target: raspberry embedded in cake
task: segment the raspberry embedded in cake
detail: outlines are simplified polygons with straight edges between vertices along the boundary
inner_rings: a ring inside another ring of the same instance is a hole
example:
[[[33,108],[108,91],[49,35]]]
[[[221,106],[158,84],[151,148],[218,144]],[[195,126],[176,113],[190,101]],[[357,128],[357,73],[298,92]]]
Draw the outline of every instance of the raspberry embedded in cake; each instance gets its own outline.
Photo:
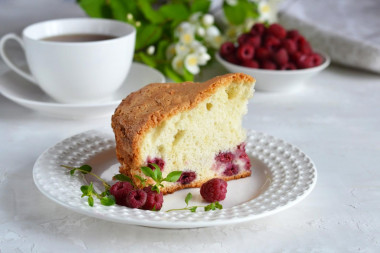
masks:
[[[176,182],[162,182],[163,186],[160,190],[164,195],[184,188],[199,187],[205,182],[213,178],[228,180],[243,178],[251,175],[249,159],[245,152],[243,143],[246,138],[246,132],[242,127],[242,118],[247,112],[247,106],[248,100],[253,94],[254,79],[246,74],[236,73],[217,77],[202,83],[187,82],[183,83],[158,83],[150,84],[131,94],[121,102],[112,117],[112,126],[115,134],[117,158],[121,164],[120,173],[130,176],[137,187],[143,188],[142,183],[134,176],[137,175],[147,179],[146,185],[155,183],[143,174],[140,168],[155,162],[161,169],[163,179],[172,171],[183,171],[181,178]]]

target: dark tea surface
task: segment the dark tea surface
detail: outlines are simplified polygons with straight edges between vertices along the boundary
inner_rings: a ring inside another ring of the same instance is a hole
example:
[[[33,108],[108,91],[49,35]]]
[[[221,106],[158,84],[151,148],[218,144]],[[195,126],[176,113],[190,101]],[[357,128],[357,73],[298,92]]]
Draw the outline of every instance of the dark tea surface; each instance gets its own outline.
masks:
[[[46,37],[41,40],[45,41],[64,42],[90,42],[106,40],[117,38],[115,36],[98,34],[67,34],[65,35],[60,35],[56,36]]]

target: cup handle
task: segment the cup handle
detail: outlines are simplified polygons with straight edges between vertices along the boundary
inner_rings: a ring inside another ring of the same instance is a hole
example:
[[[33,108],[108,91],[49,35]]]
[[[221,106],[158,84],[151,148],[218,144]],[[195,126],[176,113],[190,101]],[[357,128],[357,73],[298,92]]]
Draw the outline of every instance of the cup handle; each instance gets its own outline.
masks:
[[[24,51],[25,53],[24,43],[20,37],[15,34],[10,33],[2,37],[0,41],[0,54],[2,57],[5,63],[14,71],[21,76],[34,84],[38,85],[34,77],[30,74],[22,70],[11,62],[7,56],[5,52],[5,45],[8,40],[12,39],[19,43],[21,47]]]

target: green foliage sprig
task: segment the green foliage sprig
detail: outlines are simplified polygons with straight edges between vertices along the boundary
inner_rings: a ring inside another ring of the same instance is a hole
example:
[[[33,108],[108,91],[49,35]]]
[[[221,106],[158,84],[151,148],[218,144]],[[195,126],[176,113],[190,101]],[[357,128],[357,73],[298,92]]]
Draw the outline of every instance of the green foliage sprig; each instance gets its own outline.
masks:
[[[189,202],[192,198],[192,194],[190,193],[188,193],[185,199],[186,206],[183,208],[176,209],[172,209],[165,211],[168,212],[175,211],[188,210],[192,212],[196,212],[197,208],[204,208],[204,211],[208,211],[213,210],[213,211],[217,209],[223,209],[223,206],[217,201],[211,203],[205,206],[189,206]]]

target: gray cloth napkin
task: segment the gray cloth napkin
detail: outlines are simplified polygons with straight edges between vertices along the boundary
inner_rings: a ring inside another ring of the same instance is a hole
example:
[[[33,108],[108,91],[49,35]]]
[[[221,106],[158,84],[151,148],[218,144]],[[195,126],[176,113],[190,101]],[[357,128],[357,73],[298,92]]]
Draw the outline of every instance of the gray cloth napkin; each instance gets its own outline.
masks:
[[[329,55],[334,62],[353,67],[380,73],[380,0],[317,0],[287,0],[283,5],[279,13],[279,22],[284,25],[287,29],[298,29],[310,42],[314,48],[319,49]]]

